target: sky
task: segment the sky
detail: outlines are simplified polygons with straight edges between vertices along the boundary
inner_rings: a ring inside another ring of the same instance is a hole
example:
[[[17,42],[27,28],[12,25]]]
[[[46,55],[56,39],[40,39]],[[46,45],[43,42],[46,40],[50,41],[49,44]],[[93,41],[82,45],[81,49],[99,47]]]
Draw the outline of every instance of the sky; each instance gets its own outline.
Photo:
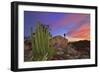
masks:
[[[86,40],[90,40],[90,14],[78,13],[66,13],[50,12],[44,12],[28,11],[24,11],[24,35],[25,37],[30,36],[31,31],[30,28],[32,27],[34,32],[35,28],[35,27],[38,22],[39,22],[45,25],[49,25],[50,29],[50,31],[53,37],[59,35],[64,36],[64,34],[66,34],[66,38],[69,38],[71,40],[78,40],[82,39]]]

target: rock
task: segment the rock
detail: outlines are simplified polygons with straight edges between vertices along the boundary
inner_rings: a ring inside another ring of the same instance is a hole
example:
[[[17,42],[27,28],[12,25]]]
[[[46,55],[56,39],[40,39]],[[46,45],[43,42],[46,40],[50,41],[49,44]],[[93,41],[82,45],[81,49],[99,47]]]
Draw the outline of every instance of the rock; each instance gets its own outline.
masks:
[[[68,43],[68,39],[65,38],[59,35],[60,36],[56,36],[51,39],[50,40],[50,44],[53,45],[54,48],[58,48],[59,50],[59,48],[63,49],[67,47]]]
[[[32,51],[30,50],[26,50],[28,51],[24,50],[24,61],[32,61]]]
[[[32,46],[30,40],[25,40],[24,43],[24,61],[32,61]]]

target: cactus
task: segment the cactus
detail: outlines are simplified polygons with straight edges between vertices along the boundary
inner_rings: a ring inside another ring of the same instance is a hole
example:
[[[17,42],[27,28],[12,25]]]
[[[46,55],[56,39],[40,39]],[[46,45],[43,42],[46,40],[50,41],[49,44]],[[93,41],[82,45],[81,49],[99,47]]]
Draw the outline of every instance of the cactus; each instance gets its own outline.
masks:
[[[50,45],[50,41],[49,41],[51,37],[52,39],[50,32],[48,31],[48,27],[47,27],[44,25],[40,23],[39,22],[36,26],[35,33],[33,36],[32,27],[31,30],[31,39],[32,45],[33,59],[35,61],[41,61],[45,60],[43,61],[51,59],[55,53],[55,49],[51,46]]]

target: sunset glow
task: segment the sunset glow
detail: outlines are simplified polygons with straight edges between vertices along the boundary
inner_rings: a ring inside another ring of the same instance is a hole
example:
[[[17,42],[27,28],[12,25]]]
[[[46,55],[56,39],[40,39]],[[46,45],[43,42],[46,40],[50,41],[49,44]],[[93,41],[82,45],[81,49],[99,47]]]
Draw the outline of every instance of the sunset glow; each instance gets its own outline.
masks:
[[[55,36],[59,35],[64,36],[64,34],[66,34],[66,38],[67,38],[72,41],[81,40],[90,40],[90,14],[73,13],[64,13],[48,12],[39,12],[29,11],[25,11],[24,14],[24,21],[25,19],[24,23],[25,23],[24,29],[28,29],[24,31],[24,36],[31,36],[29,35],[30,33],[30,28],[35,26],[36,25],[38,21],[42,23],[42,24],[49,25],[51,34],[53,35],[51,36]],[[34,31],[34,28],[33,29]]]

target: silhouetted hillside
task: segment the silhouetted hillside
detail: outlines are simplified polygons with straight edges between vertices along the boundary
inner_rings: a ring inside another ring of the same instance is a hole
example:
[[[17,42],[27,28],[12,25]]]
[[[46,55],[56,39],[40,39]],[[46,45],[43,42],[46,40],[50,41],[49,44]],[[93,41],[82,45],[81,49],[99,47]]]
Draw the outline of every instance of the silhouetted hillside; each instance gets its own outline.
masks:
[[[76,48],[85,48],[90,47],[90,41],[86,40],[79,40],[81,41],[71,42],[69,43],[71,44]]]

